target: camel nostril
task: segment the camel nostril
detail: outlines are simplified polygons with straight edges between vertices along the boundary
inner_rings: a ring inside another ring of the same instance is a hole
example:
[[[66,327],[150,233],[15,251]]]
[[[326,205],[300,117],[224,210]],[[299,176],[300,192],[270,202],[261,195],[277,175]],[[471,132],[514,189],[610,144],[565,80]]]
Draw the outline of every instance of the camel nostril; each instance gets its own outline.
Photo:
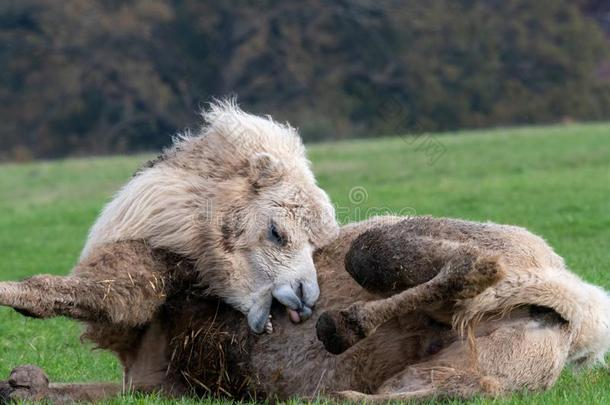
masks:
[[[298,312],[299,315],[301,320],[302,321],[306,320],[310,318],[312,314],[312,309],[306,306],[302,306],[304,307],[300,310]]]
[[[291,286],[285,284],[278,287],[273,290],[272,295],[282,304],[288,308],[296,311],[300,309],[303,305],[302,298],[298,296]]]
[[[310,281],[306,280],[301,283],[299,287],[299,291],[298,293],[304,305],[313,308],[319,297],[320,292],[319,287],[316,279]]]
[[[296,293],[300,300],[303,302],[304,300],[303,283],[299,283]]]

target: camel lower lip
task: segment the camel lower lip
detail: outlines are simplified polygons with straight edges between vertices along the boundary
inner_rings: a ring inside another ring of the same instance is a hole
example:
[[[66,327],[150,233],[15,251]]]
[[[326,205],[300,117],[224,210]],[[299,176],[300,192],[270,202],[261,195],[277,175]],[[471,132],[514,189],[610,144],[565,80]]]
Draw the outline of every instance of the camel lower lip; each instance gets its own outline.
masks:
[[[300,323],[301,319],[300,316],[297,311],[293,310],[294,309],[287,308],[288,315],[290,320],[294,323]]]

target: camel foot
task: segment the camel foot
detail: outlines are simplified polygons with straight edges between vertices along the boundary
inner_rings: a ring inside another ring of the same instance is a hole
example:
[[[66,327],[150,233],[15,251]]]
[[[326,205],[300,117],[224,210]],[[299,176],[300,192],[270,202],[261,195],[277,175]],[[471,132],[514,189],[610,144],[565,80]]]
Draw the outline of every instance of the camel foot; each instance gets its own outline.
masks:
[[[326,350],[331,353],[336,355],[341,354],[368,335],[366,330],[362,328],[362,321],[357,317],[360,305],[357,303],[342,311],[331,310],[324,312],[317,321],[316,328],[317,337],[323,344]]]
[[[17,401],[39,401],[43,399],[48,395],[49,389],[49,380],[43,370],[38,367],[31,365],[25,365],[14,368],[9,377],[8,381],[0,382],[0,404],[4,404]]]

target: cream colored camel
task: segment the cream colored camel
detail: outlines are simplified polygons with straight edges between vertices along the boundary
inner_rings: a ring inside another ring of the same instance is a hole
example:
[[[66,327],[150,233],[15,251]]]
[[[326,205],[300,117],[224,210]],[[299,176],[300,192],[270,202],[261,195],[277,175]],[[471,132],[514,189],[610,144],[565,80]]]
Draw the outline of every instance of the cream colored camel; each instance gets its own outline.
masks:
[[[180,277],[171,278],[171,293],[150,322],[136,330],[128,328],[90,337],[119,356],[125,369],[124,384],[50,385],[39,368],[19,367],[0,389],[6,398],[45,398],[56,402],[102,399],[125,390],[154,391],[169,395],[212,395],[239,398],[276,398],[329,396],[358,401],[406,400],[438,397],[467,398],[477,395],[504,395],[523,390],[538,391],[551,387],[567,363],[590,364],[601,361],[609,346],[609,299],[604,291],[575,277],[543,240],[518,227],[425,217],[379,218],[344,227],[337,238],[314,253],[321,294],[311,320],[295,326],[291,324],[282,305],[273,305],[274,333],[265,335],[253,335],[241,315],[218,300],[201,298],[184,271],[173,271],[184,263],[173,256],[155,255],[153,263]]]

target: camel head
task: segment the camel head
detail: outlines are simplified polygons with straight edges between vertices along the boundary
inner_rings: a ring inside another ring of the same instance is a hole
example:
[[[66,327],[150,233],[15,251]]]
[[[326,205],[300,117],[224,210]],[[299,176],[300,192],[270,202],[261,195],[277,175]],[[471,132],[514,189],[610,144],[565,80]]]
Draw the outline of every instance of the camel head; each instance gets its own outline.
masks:
[[[98,246],[122,240],[145,240],[150,248],[167,250],[195,263],[201,286],[248,316],[250,328],[259,333],[267,326],[273,297],[287,307],[291,319],[296,322],[308,317],[319,293],[312,252],[339,233],[333,209],[327,194],[317,186],[301,140],[296,131],[288,125],[279,124],[270,119],[245,113],[232,102],[216,102],[203,113],[205,124],[198,133],[179,136],[171,148],[138,172],[105,208],[90,232],[87,243],[81,255],[83,260]]]
[[[267,325],[273,298],[286,307],[291,320],[298,322],[308,318],[319,294],[316,272],[312,257],[313,251],[339,234],[333,207],[326,193],[317,186],[299,136],[291,126],[278,124],[270,119],[247,114],[231,104],[215,104],[205,114],[207,126],[200,141],[206,143],[206,148],[191,148],[198,153],[195,161],[204,165],[202,172],[209,173],[209,161],[213,161],[215,166],[211,189],[207,196],[210,206],[203,210],[210,216],[206,219],[207,229],[206,248],[199,255],[199,269],[208,274],[203,279],[214,293],[247,315],[250,327],[256,332],[261,332]]]

